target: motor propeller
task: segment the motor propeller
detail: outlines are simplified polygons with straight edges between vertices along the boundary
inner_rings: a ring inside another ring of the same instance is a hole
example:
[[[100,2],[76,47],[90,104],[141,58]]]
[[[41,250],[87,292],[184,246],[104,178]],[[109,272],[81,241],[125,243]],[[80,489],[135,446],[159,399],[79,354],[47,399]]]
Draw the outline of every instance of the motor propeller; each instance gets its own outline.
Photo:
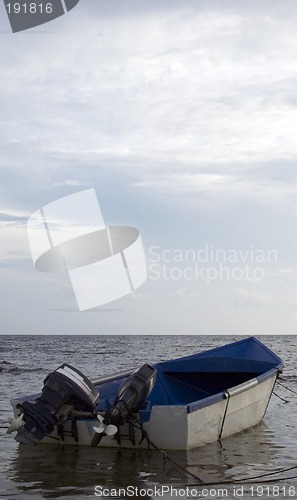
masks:
[[[112,424],[110,424],[108,420],[100,414],[97,414],[97,419],[98,419],[100,423],[99,427],[94,427],[94,431],[98,434],[102,434],[102,438],[105,435],[111,436],[115,435],[118,431],[118,427]]]
[[[22,413],[19,417],[12,417],[8,419],[8,422],[10,425],[7,430],[7,434],[9,434],[17,430],[24,424],[23,415]]]

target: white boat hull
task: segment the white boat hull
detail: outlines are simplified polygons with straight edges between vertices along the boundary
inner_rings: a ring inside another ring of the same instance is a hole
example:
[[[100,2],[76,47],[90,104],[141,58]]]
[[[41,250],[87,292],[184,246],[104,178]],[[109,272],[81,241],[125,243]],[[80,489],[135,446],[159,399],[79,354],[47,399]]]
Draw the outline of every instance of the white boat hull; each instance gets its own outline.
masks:
[[[144,423],[143,427],[152,442],[161,449],[188,450],[216,441],[240,432],[256,425],[260,422],[265,414],[267,406],[273,390],[277,375],[277,370],[272,370],[263,376],[251,380],[226,391],[223,395],[211,396],[209,401],[205,400],[187,405],[162,406],[154,405],[152,409],[149,421]],[[90,446],[94,431],[94,426],[98,426],[98,419],[77,419],[75,423],[75,432],[73,432],[73,421],[69,418],[60,429],[56,428],[51,435],[44,438],[40,443],[54,443],[58,442],[62,444]],[[126,424],[120,428],[120,443],[113,437],[105,436],[97,447],[148,448],[148,441],[142,438],[140,430],[135,429],[135,445],[129,437],[129,426]],[[12,401],[16,416],[18,413],[14,405],[18,402]]]

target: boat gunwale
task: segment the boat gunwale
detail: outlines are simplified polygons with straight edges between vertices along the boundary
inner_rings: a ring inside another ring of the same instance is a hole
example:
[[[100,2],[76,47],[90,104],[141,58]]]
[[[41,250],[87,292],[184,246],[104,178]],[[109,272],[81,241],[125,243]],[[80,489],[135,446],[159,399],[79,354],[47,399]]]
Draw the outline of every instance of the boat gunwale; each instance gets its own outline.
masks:
[[[187,404],[187,412],[191,413],[207,406],[210,406],[229,397],[233,397],[257,386],[266,381],[267,379],[278,375],[280,369],[276,368],[273,368],[256,377],[254,377],[241,384],[229,388],[216,394],[210,396],[206,398],[192,402]]]
[[[166,408],[176,408],[178,407],[183,408],[187,408],[187,414],[192,413],[208,406],[211,406],[230,397],[231,398],[243,393],[248,390],[252,389],[264,382],[269,378],[271,378],[277,375],[279,371],[276,367],[256,377],[254,377],[241,384],[232,387],[203,399],[194,401],[190,403],[173,405],[175,404],[162,405],[154,404],[153,406],[156,408],[162,408],[166,405]],[[85,421],[96,420],[95,418],[88,418],[82,417],[81,419],[78,415],[78,419],[81,421]],[[138,412],[139,417],[143,411],[143,413],[147,412],[148,410],[143,409]],[[152,408],[148,411],[151,413]],[[98,412],[103,414],[105,412]],[[146,423],[149,422],[145,420]]]
[[[133,372],[140,368],[139,367],[139,366],[132,368],[118,372],[117,372],[110,374],[103,375],[93,379],[91,377],[90,379],[91,383],[96,386],[105,383],[122,378],[130,376]]]

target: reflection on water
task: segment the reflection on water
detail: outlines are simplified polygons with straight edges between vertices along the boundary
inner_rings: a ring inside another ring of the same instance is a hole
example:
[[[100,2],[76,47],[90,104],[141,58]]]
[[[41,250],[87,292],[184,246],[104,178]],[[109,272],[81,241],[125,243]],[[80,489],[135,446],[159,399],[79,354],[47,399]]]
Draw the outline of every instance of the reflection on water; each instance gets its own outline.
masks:
[[[189,483],[193,484],[193,477],[188,476],[181,471],[177,471],[170,463],[165,462],[161,454],[156,451],[113,449],[96,449],[85,447],[67,447],[52,445],[19,445],[18,452],[8,465],[7,478],[16,483],[17,489],[32,495],[43,492],[43,498],[73,497],[93,495],[97,484],[107,489],[117,488],[125,488],[130,485],[136,486],[140,488],[149,488],[155,485],[173,485],[177,487]],[[188,452],[170,451],[169,455],[175,462],[206,482],[214,482],[228,480],[238,476],[241,467],[244,478],[247,474],[246,463],[251,464],[259,470],[259,465],[266,465],[271,463],[273,459],[273,448],[266,426],[262,424],[256,428],[224,440],[220,443],[214,443]]]
[[[41,446],[20,445],[18,455],[11,461],[8,471],[7,477],[16,483],[22,491],[33,493],[39,491],[43,491],[44,498],[57,498],[63,496],[93,495],[96,484],[109,489],[120,487],[124,488],[130,485],[137,486],[144,488],[150,483],[166,484],[175,480],[172,474],[172,470],[165,464],[161,455],[155,452],[140,450],[104,449],[99,450],[85,447]]]
[[[206,446],[187,452],[187,460],[188,470],[195,473],[205,482],[215,482],[233,479],[244,478],[251,476],[263,469],[268,470],[267,466],[273,464],[274,452],[273,443],[270,437],[270,433],[263,422],[259,426],[223,440],[219,442],[212,443]]]

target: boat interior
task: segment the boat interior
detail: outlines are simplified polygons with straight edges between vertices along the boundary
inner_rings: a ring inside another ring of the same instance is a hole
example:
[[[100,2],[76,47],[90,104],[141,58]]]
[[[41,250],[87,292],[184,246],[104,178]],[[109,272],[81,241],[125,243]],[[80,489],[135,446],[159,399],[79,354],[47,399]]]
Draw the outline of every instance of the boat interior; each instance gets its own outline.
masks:
[[[271,361],[260,361],[233,357],[217,356],[192,359],[186,358],[174,361],[165,362],[155,365],[158,371],[157,379],[154,387],[149,397],[147,408],[156,405],[183,405],[198,401],[213,396],[261,375],[266,372],[276,367],[276,363]],[[115,380],[104,383],[97,386],[100,394],[99,402],[98,406],[100,411],[105,411],[113,401],[116,391],[125,378]]]

